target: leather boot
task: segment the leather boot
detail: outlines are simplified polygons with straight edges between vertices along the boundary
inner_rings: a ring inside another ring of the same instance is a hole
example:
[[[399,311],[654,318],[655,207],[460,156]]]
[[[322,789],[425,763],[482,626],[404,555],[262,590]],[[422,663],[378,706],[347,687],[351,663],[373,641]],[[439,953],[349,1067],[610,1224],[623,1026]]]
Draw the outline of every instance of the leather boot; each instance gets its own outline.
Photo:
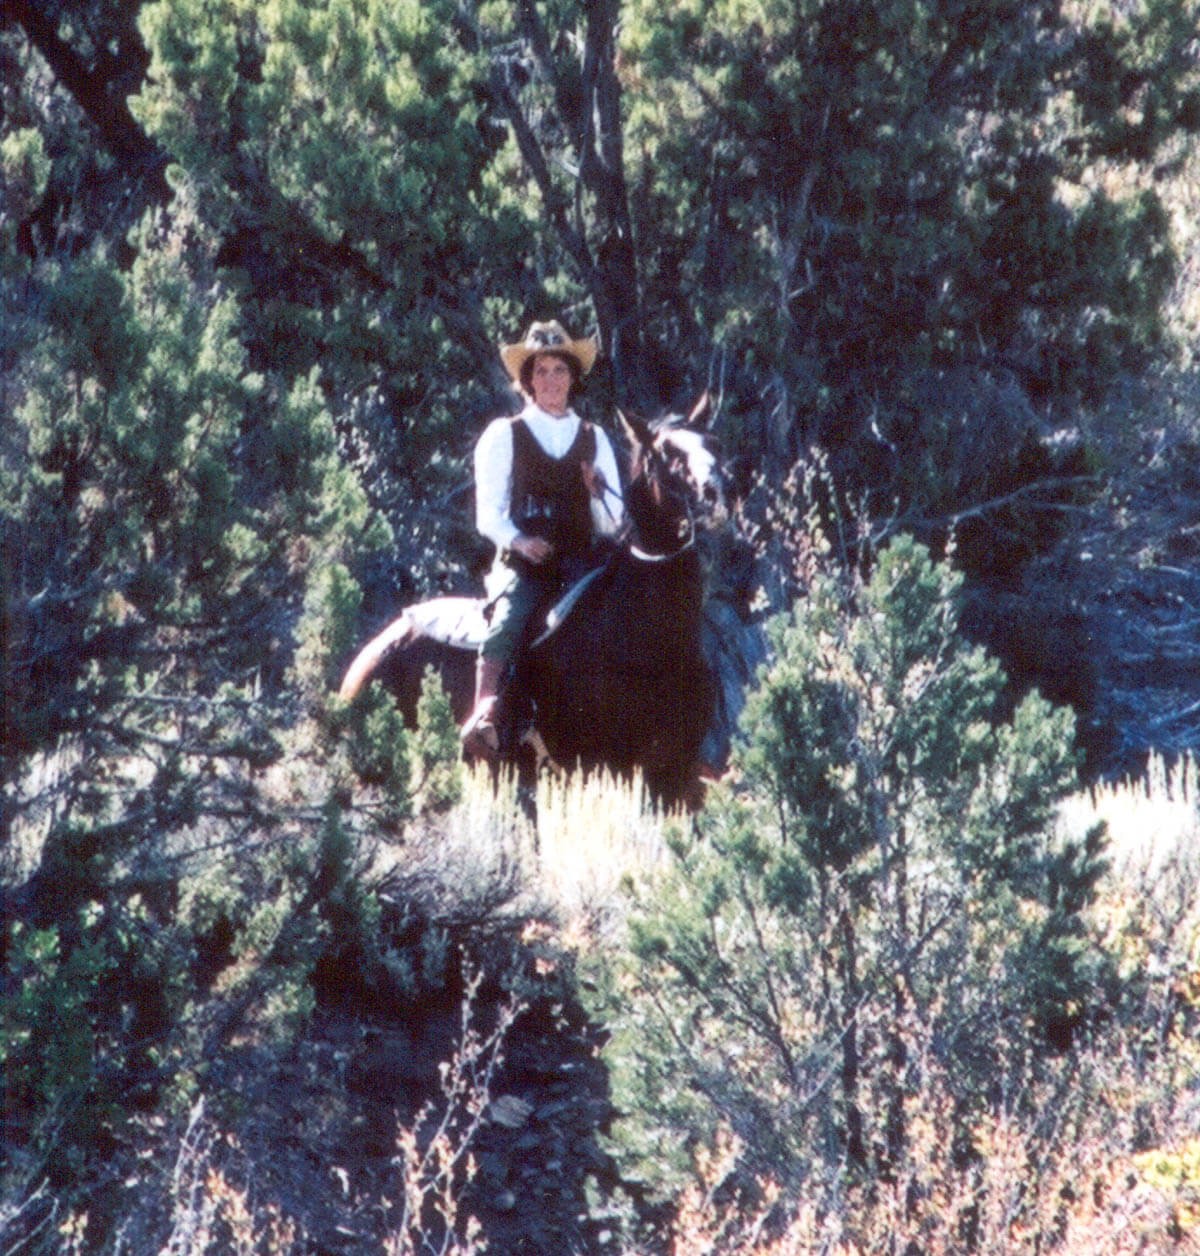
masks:
[[[500,685],[506,669],[505,661],[498,659],[481,657],[477,662],[475,706],[471,715],[461,729],[460,736],[464,749],[471,754],[494,755],[499,751],[499,734],[495,721]]]

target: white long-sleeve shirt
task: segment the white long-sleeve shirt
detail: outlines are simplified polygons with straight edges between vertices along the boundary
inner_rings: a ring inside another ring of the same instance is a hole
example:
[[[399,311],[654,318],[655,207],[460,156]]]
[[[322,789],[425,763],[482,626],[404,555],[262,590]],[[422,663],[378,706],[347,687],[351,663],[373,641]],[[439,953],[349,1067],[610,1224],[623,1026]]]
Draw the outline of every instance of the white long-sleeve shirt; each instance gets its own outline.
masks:
[[[492,421],[483,432],[475,448],[476,523],[478,530],[502,551],[520,534],[511,516],[513,449],[511,418],[501,418]],[[595,467],[612,491],[590,499],[593,527],[598,534],[611,535],[617,531],[623,520],[623,506],[619,495],[620,481],[613,449],[605,433],[594,426],[596,441]],[[562,417],[556,417],[530,402],[519,415],[541,448],[552,458],[560,459],[569,451],[576,438],[582,420],[572,410]]]

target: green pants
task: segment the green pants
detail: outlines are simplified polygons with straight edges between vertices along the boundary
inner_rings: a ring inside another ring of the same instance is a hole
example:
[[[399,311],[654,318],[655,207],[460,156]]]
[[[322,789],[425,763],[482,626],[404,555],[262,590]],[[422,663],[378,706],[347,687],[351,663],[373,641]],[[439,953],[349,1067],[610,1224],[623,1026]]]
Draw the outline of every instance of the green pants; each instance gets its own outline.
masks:
[[[528,623],[538,609],[544,607],[553,599],[557,586],[554,580],[524,574],[505,562],[497,560],[487,577],[487,593],[490,609],[489,629],[480,649],[480,657],[509,663],[522,645]]]

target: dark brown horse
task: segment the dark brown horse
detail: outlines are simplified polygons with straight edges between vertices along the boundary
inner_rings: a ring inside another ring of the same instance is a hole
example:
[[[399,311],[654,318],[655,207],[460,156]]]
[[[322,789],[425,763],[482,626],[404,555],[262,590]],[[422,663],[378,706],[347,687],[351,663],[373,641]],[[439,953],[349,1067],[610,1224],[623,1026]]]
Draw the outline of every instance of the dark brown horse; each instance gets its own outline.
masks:
[[[696,542],[698,517],[720,499],[716,462],[699,433],[672,422],[653,426],[621,416],[632,447],[625,501],[629,527],[567,612],[552,611],[547,626],[523,653],[502,704],[502,757],[520,763],[531,743],[562,767],[607,768],[620,774],[640,769],[651,793],[667,805],[695,797],[699,752],[713,712],[714,682],[700,646],[704,580]],[[346,673],[340,693],[349,700],[368,682],[376,679],[397,697],[407,722],[414,723],[422,676],[430,664],[439,672],[459,724],[468,717],[473,701],[475,648],[482,631],[482,603],[470,598],[442,598],[412,606],[362,649]]]

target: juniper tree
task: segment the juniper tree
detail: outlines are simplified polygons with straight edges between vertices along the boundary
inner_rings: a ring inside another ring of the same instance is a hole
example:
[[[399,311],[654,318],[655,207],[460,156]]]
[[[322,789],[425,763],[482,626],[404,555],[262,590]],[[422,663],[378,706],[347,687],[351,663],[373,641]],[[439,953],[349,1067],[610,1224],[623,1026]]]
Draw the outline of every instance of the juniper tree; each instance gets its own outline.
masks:
[[[1012,379],[1030,395],[1050,401],[1102,388],[1111,368],[1153,344],[1172,267],[1167,216],[1145,173],[1149,154],[1171,152],[1200,126],[1200,93],[1194,47],[1196,5],[1157,0],[1112,9],[1056,3],[949,3],[939,0],[682,3],[668,8],[632,0],[624,13],[621,66],[628,112],[626,146],[639,165],[629,177],[649,302],[684,339],[700,336],[724,348],[731,389],[750,361],[752,378],[770,384],[777,411],[755,434],[786,457],[802,454],[810,442],[853,451],[860,440],[915,460],[931,448],[926,429],[936,420],[937,392],[923,398],[916,386],[925,374],[965,370]]]
[[[181,1070],[196,1068],[213,1043],[199,1041],[196,1002],[213,976],[204,955],[224,930],[227,964],[243,954],[248,981],[260,965],[299,990],[306,960],[296,934],[315,937],[324,807],[338,774],[309,726],[322,711],[330,661],[307,666],[297,641],[336,641],[357,606],[351,580],[325,595],[328,574],[387,540],[356,481],[337,459],[332,421],[310,379],[286,385],[248,369],[234,298],[183,244],[180,224],[152,215],[135,236],[136,261],[124,272],[99,247],[74,258],[30,261],[8,252],[4,279],[25,292],[22,354],[4,382],[11,407],[0,453],[0,543],[3,555],[3,909],[12,984],[3,992],[6,1137],[14,1190],[45,1159],[66,1183],[95,1139],[116,1136],[135,1105],[151,1103]]]
[[[899,537],[877,556],[868,577],[816,574],[804,599],[772,625],[773,653],[745,707],[731,787],[677,841],[675,867],[640,896],[630,922],[628,965],[610,973],[616,1031],[610,1054],[634,1152],[665,1146],[681,1151],[726,1127],[744,1144],[747,1164],[762,1177],[793,1183],[847,1166],[859,1174],[887,1176],[903,1163],[914,1100],[934,1066],[947,1077],[964,1139],[1004,1052],[1061,1049],[1086,1011],[1100,961],[1085,937],[1081,916],[1102,867],[1102,834],[1068,840],[1055,825],[1056,805],[1074,783],[1071,715],[1031,693],[1005,718],[1000,668],[955,632],[959,577],[909,538]]]
[[[450,6],[417,3],[311,4],[303,0],[237,3],[219,11],[188,0],[144,4],[138,20],[151,57],[147,77],[131,106],[149,134],[171,155],[177,187],[215,241],[216,260],[238,291],[250,364],[293,379],[317,367],[345,451],[394,523],[405,576],[454,568],[457,554],[444,551],[467,530],[467,512],[430,510],[431,500],[452,491],[470,444],[464,417],[502,404],[506,386],[494,349],[518,307],[508,304],[530,243],[522,221],[496,194],[486,175],[500,138],[484,104],[472,61],[450,39]]]

